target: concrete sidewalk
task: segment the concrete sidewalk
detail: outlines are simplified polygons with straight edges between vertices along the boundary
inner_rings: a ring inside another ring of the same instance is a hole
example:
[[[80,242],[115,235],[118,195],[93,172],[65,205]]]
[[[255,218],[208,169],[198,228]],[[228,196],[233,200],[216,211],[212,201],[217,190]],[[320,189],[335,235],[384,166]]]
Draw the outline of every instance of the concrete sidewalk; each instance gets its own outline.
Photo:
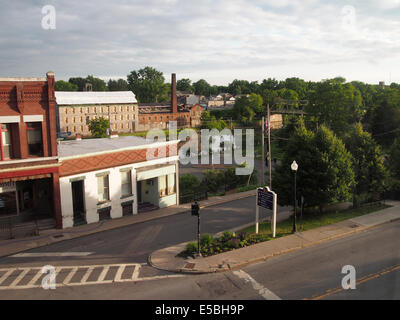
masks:
[[[172,272],[191,273],[204,273],[221,272],[243,267],[249,264],[265,260],[269,258],[327,241],[343,237],[366,230],[372,227],[400,219],[400,201],[386,201],[391,207],[369,214],[310,230],[272,240],[208,257],[202,257],[194,259],[190,258],[186,259],[175,256],[184,250],[186,243],[159,250],[151,254],[148,260],[151,265],[156,268]]]
[[[0,240],[0,257],[9,255],[58,242],[72,239],[96,233],[114,229],[134,224],[140,223],[173,215],[190,211],[191,209],[191,203],[186,204],[177,205],[131,216],[128,216],[116,219],[107,220],[96,223],[64,229],[54,229],[41,231],[39,236],[27,237],[18,239],[4,240]],[[207,200],[199,201],[200,208],[212,206],[256,195],[256,190],[252,190],[246,192],[236,193],[223,196],[219,196],[211,197]]]

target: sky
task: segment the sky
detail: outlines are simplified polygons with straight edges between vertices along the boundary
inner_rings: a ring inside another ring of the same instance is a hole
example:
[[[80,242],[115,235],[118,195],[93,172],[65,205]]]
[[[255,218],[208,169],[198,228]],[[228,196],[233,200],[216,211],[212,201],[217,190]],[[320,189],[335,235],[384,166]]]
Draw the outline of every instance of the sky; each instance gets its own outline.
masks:
[[[0,77],[43,77],[49,69],[55,72],[56,80],[67,80],[71,77],[85,77],[90,74],[103,79],[125,78],[131,71],[150,66],[162,71],[168,83],[172,72],[177,74],[177,79],[186,78],[196,81],[202,78],[214,85],[226,85],[234,79],[257,81],[267,78],[283,80],[291,76],[313,81],[341,76],[350,81],[356,80],[376,84],[380,81],[400,83],[400,0],[355,0],[351,1],[301,0],[91,0],[82,1],[70,0],[25,0],[11,1],[1,0],[0,23]]]

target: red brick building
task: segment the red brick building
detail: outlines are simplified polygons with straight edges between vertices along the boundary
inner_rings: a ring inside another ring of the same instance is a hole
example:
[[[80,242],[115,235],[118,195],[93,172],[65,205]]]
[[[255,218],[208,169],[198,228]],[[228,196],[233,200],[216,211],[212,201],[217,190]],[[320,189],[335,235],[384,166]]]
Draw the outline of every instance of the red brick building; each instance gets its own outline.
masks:
[[[0,129],[1,133],[0,146],[0,220],[6,218],[16,223],[47,218],[55,219],[58,229],[62,227],[60,203],[59,168],[57,150],[55,102],[54,87],[54,72],[48,72],[46,78],[0,78]]]
[[[204,110],[200,104],[188,105],[182,104],[178,105],[176,86],[176,75],[172,73],[171,84],[171,103],[140,103],[139,108],[138,121],[136,131],[146,131],[153,128],[168,129],[170,121],[176,121],[178,128],[187,127],[195,127],[201,125],[201,115]]]

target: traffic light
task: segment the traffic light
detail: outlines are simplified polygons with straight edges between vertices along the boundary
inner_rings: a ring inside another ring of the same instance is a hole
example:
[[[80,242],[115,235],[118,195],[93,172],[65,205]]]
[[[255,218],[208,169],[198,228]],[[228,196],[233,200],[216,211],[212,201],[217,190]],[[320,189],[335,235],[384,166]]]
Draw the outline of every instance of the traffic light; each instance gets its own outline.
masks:
[[[191,214],[194,216],[199,216],[199,206],[197,202],[197,200],[195,203],[191,205]]]

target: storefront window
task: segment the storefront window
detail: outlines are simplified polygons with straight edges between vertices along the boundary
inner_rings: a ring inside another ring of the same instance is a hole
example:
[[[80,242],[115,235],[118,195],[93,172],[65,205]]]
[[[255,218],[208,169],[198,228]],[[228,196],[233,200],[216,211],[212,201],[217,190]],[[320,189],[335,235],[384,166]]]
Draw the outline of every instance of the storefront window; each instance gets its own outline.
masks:
[[[16,198],[16,193],[14,192],[7,192],[3,193],[0,193],[0,217],[1,217],[12,215],[16,215],[17,213]]]
[[[42,130],[41,123],[39,122],[35,122],[31,123],[27,123],[27,133],[28,147],[29,155],[34,156],[42,156],[43,152],[42,134]]]

